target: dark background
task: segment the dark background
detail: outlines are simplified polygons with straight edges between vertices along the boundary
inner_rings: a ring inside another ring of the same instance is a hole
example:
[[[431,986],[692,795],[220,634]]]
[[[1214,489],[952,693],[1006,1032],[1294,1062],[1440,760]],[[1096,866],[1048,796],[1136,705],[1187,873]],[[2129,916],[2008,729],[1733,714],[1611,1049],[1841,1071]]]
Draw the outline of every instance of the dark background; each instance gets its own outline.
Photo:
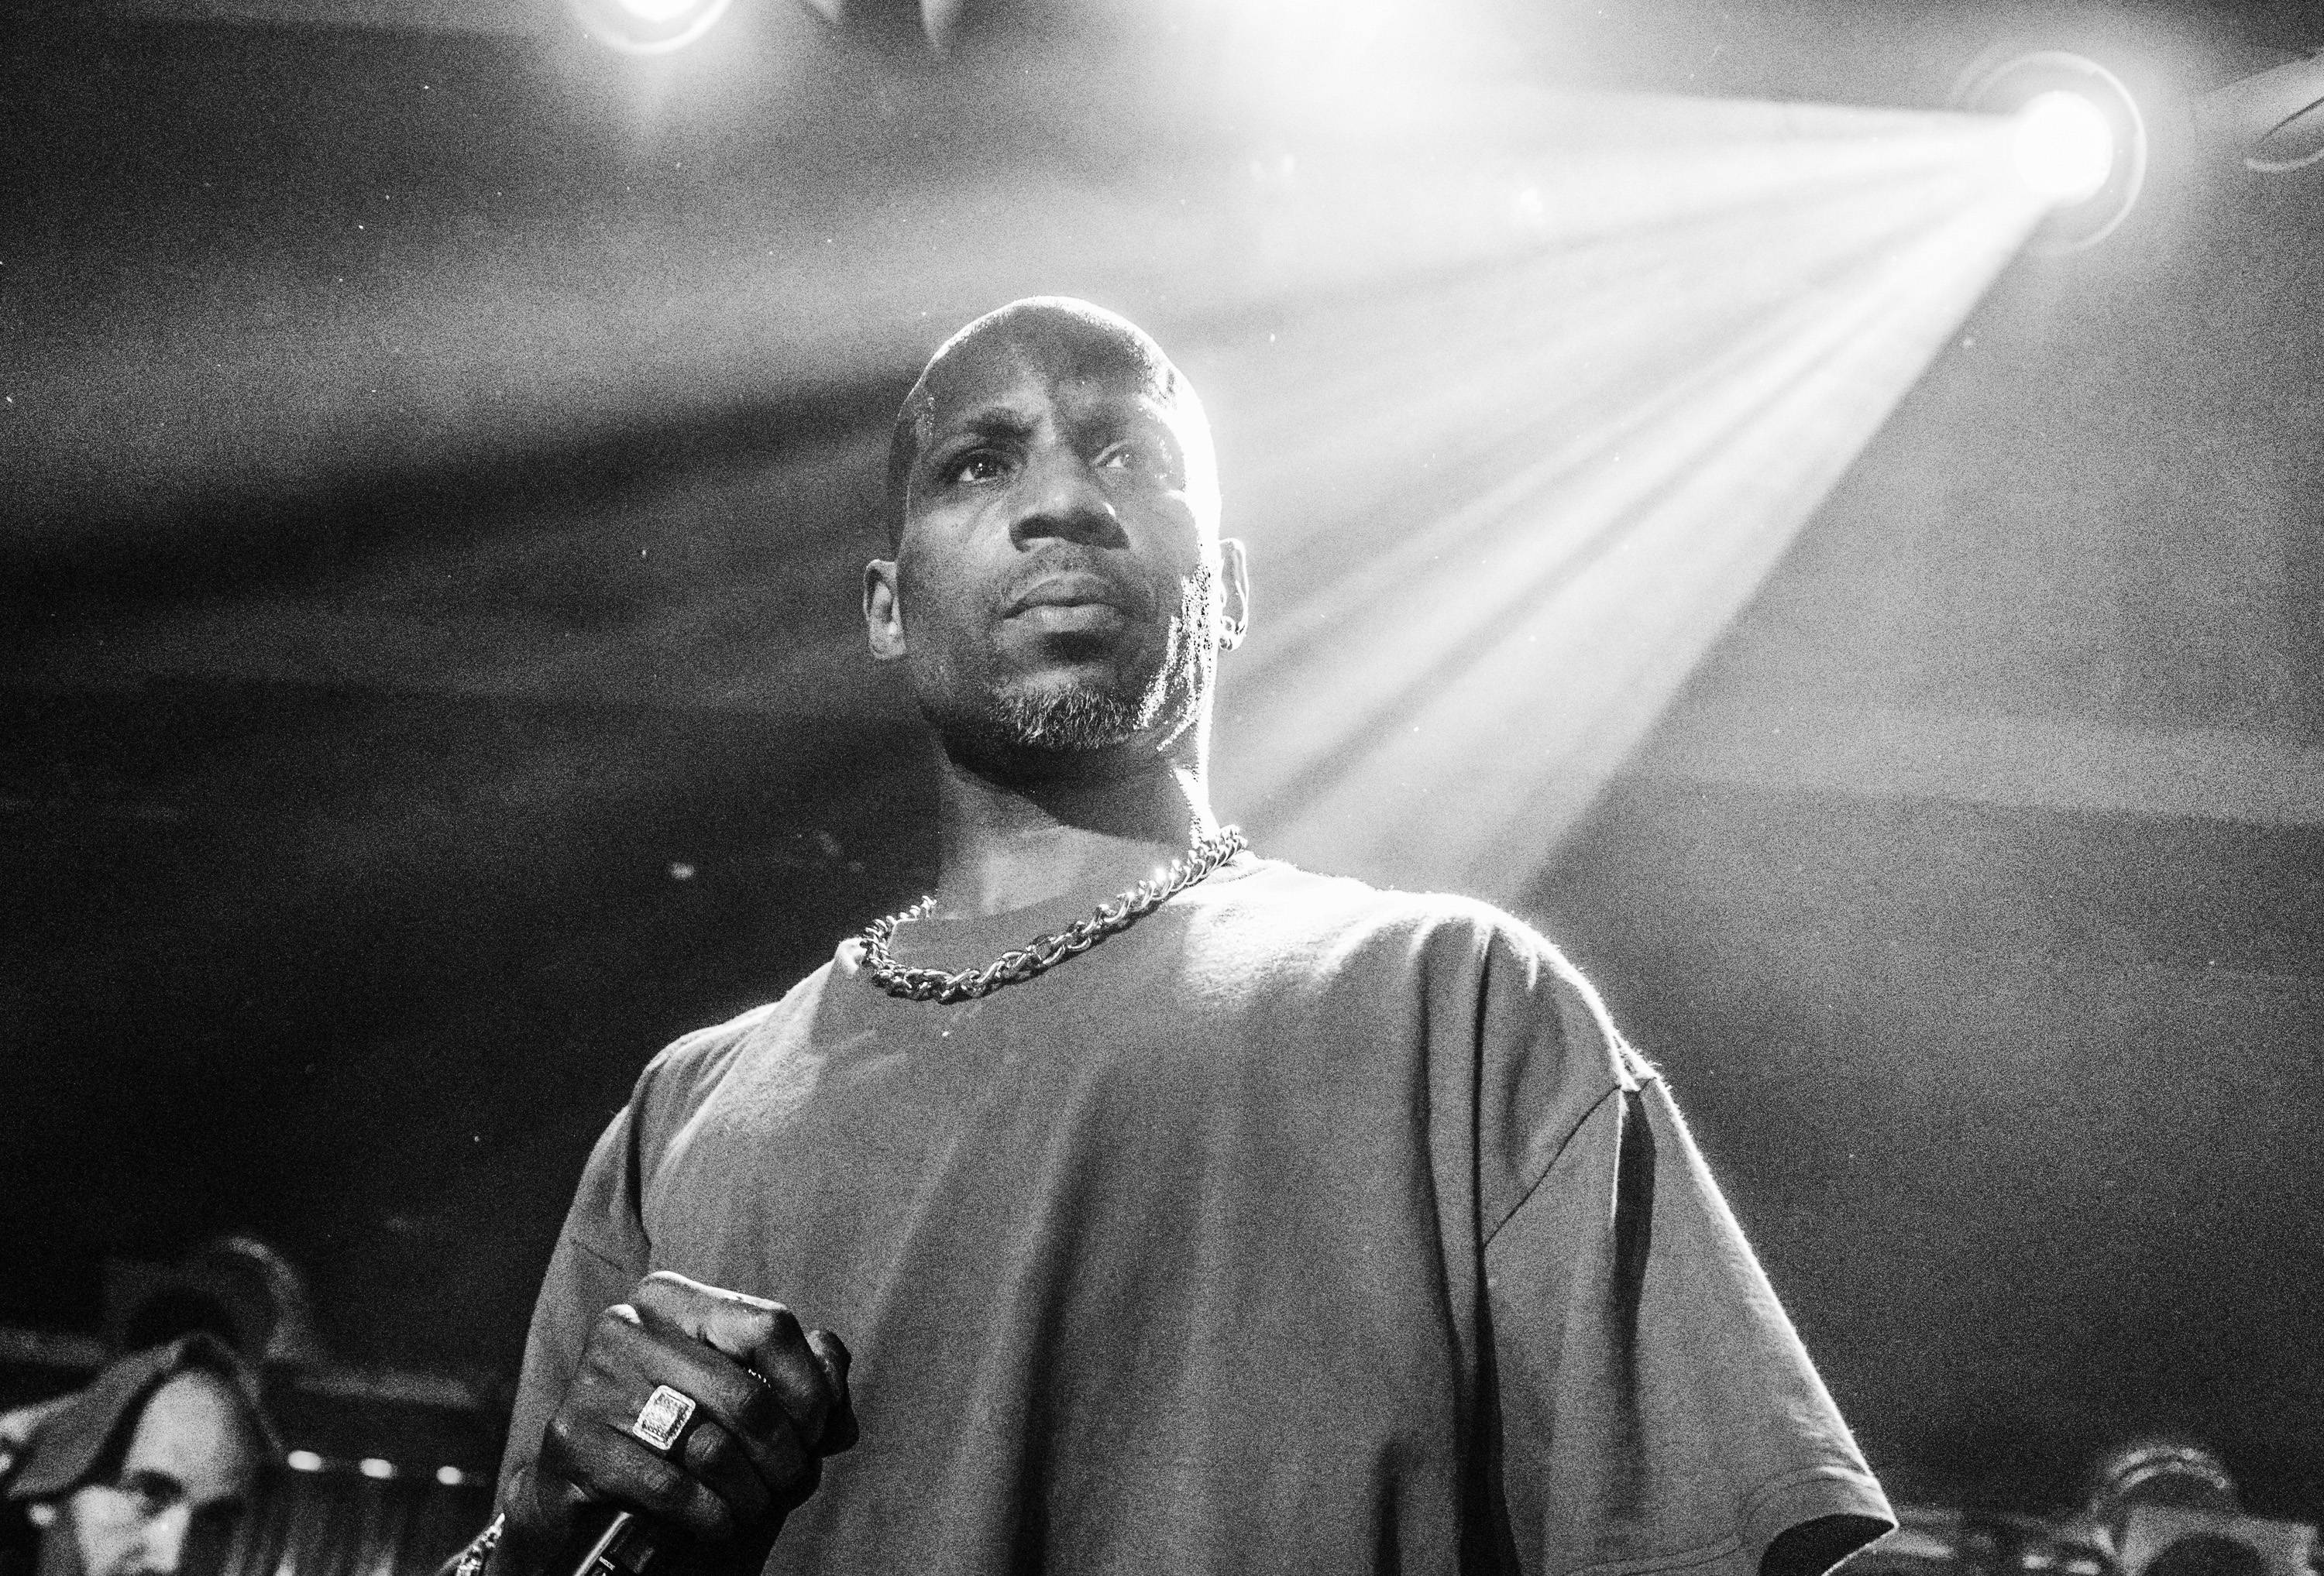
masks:
[[[995,106],[1041,17],[985,8],[982,41],[939,63],[890,15],[830,31],[772,5],[731,22],[784,67],[632,77],[574,39],[400,27],[267,26],[31,8],[7,21],[0,74],[0,1322],[94,1331],[106,1260],[165,1261],[221,1230],[257,1231],[312,1276],[324,1337],[343,1356],[418,1368],[512,1370],[531,1290],[586,1147],[657,1046],[779,991],[930,873],[924,763],[910,717],[856,658],[855,572],[872,552],[887,416],[927,348],[983,300],[936,296],[735,395],[696,398],[632,297],[598,299],[581,243],[608,226],[683,238],[746,183],[795,313],[816,311],[811,280],[903,268],[892,256],[816,259],[818,221],[865,190],[1100,160],[1119,136],[1163,163],[1229,135],[1175,115],[1169,77],[1080,144]],[[2318,1313],[2324,1010],[2324,178],[2168,169],[2149,206],[2108,250],[2013,269],[1818,515],[1609,793],[1517,905],[1582,960],[1634,1037],[1665,1065],[1834,1389],[1900,1498],[2033,1507],[2066,1502],[2093,1452],[2129,1434],[2175,1428],[2221,1448],[2260,1510],[2324,1516]],[[1540,6],[1499,69],[1581,85],[1933,106],[1966,60],[2006,37],[2116,46],[2182,97],[2317,43],[2301,7],[1844,6]],[[429,259],[453,255],[484,280],[569,265],[570,318],[494,321],[536,355],[496,386],[428,336]],[[1190,363],[1249,329],[1190,298],[1157,326]],[[1084,34],[1123,83],[1157,34]]]

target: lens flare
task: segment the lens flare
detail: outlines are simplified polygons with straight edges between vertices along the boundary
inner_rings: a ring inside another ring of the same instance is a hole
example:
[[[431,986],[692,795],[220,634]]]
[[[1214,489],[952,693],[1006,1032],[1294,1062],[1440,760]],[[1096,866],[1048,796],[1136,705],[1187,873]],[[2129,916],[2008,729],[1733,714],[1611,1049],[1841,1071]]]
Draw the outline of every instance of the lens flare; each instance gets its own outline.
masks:
[[[2115,132],[2105,113],[2083,95],[2063,89],[2038,93],[2019,111],[2013,139],[2013,159],[2019,177],[2034,193],[2054,204],[2068,205],[2089,198],[2106,184],[2115,161]]]
[[[566,0],[570,11],[588,32],[618,52],[638,55],[667,54],[694,43],[716,24],[729,7],[730,0]]]

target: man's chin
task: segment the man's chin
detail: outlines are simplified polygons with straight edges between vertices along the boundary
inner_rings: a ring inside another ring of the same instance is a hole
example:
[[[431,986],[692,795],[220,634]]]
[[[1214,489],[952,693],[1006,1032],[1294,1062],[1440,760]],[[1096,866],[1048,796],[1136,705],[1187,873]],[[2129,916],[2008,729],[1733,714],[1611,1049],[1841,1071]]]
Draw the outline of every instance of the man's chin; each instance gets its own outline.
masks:
[[[1056,754],[1083,754],[1128,744],[1152,723],[1157,708],[1148,696],[1127,696],[1111,688],[1079,683],[1004,689],[991,697],[989,713],[994,742],[1026,751]]]
[[[1176,714],[1189,709],[1154,684],[1139,691],[1100,683],[1052,680],[1009,685],[986,695],[971,711],[922,709],[954,760],[981,773],[1001,779],[1069,776],[1102,766],[1109,758],[1161,749],[1185,730]]]

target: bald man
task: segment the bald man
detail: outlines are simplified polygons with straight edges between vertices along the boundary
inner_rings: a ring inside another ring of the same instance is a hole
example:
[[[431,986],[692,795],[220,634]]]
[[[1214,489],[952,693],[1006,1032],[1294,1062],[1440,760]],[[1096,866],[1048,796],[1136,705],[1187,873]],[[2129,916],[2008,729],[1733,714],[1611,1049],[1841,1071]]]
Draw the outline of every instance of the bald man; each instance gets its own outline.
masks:
[[[1142,331],[1084,302],[1019,301],[970,325],[936,353],[898,418],[889,475],[890,556],[867,566],[862,604],[872,657],[901,671],[936,744],[940,869],[928,899],[872,925],[779,1000],[678,1041],[652,1062],[591,1157],[538,1303],[501,1488],[502,1517],[467,1562],[511,1572],[558,1568],[617,1505],[676,1535],[663,1564],[767,1573],[1591,1571],[1812,1576],[1888,1525],[1888,1511],[1651,1066],[1622,1042],[1591,989],[1548,943],[1509,916],[1470,900],[1381,891],[1261,858],[1214,819],[1206,793],[1208,727],[1218,668],[1250,616],[1244,550],[1223,537],[1210,431],[1188,381]]]

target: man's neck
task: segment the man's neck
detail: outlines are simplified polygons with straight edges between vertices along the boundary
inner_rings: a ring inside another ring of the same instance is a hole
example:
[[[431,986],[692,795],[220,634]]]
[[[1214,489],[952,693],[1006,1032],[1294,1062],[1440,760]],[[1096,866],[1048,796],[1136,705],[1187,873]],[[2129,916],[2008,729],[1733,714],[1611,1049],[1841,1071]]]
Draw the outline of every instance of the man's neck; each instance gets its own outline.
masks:
[[[1214,826],[1202,772],[1157,754],[1132,770],[1024,782],[1002,782],[964,768],[940,753],[940,874],[936,895],[938,916],[991,916],[1080,893],[1095,902],[1155,873]]]

